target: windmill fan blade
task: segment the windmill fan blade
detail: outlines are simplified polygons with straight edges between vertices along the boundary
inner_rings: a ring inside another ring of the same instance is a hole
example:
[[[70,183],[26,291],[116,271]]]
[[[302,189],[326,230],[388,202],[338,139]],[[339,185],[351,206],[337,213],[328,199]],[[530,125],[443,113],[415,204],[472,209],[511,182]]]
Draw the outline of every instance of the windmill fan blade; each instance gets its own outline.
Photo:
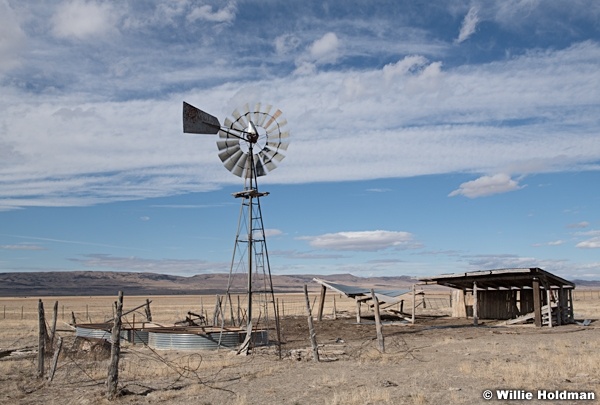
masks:
[[[270,117],[269,112],[271,111],[272,107],[271,105],[265,105],[262,111],[259,111],[261,117],[257,120],[256,125],[264,128],[264,124],[268,117]]]
[[[274,122],[275,125],[271,124],[271,126],[265,128],[267,132],[269,132],[275,130],[280,130],[286,126],[287,125],[287,121],[286,119],[282,119],[284,120]]]
[[[279,110],[277,110],[271,117],[263,127],[263,128],[268,129],[271,125],[271,124],[277,120],[277,118],[283,113]]]
[[[288,131],[280,132],[282,127],[272,126],[271,129],[266,132],[268,138],[272,140],[279,138],[289,138],[289,134],[290,135]]]
[[[244,159],[248,156],[241,150],[237,150],[234,154],[230,155],[228,159],[224,160],[224,166],[229,170],[233,172],[240,159]]]
[[[268,160],[271,161],[275,160],[279,162],[281,162],[285,157],[285,155],[277,150],[270,150],[266,147],[261,151],[261,153],[263,152],[268,156]]]
[[[232,171],[232,173],[239,177],[247,177],[246,172],[248,172],[249,166],[248,154],[243,154],[237,161],[235,165],[231,171]]]
[[[218,155],[222,162],[224,162],[224,163],[234,156],[235,156],[239,153],[243,153],[239,145],[235,145],[232,147],[230,147],[220,152]],[[232,169],[227,168],[230,170]]]
[[[236,120],[234,124],[234,128],[243,131],[247,128],[248,124],[248,121],[246,117],[247,116],[243,116],[237,109],[232,113],[233,116]]]
[[[287,150],[289,143],[287,142],[267,142],[266,146],[270,147],[271,149],[280,150]]]
[[[261,111],[261,103],[259,102],[255,104],[254,109],[251,115],[252,115],[252,120],[255,125],[260,126],[260,124],[259,122],[263,114]]]
[[[259,154],[259,155],[262,159],[266,168],[270,171],[274,170],[277,166],[273,160],[273,159],[282,160],[276,158],[277,154],[277,152],[269,151],[265,148]]]
[[[235,138],[231,139],[223,140],[217,142],[217,146],[219,150],[219,151],[223,151],[225,149],[233,147],[239,144],[239,140]]]
[[[217,134],[220,128],[219,120],[215,117],[183,101],[183,133],[206,134]]]

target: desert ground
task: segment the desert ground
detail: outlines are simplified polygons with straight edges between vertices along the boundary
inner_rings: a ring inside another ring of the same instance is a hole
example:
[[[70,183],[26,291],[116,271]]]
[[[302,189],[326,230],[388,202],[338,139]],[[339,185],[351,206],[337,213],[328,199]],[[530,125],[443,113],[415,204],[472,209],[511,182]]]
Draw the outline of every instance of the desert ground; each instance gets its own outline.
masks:
[[[484,390],[510,389],[536,393],[538,390],[600,392],[600,322],[595,321],[600,313],[600,292],[576,292],[574,306],[577,319],[594,319],[589,326],[569,325],[557,327],[505,326],[499,321],[482,320],[476,328],[471,320],[451,318],[442,297],[429,295],[427,309],[419,308],[414,326],[384,315],[385,353],[379,352],[374,320],[367,312],[361,324],[356,323],[354,302],[336,295],[336,315],[334,320],[332,295],[328,295],[323,321],[314,321],[319,348],[320,362],[312,361],[304,297],[288,293],[278,296],[282,310],[281,333],[281,360],[277,345],[255,348],[250,355],[238,355],[226,348],[215,351],[155,351],[143,345],[123,344],[119,366],[119,387],[122,395],[111,402],[105,398],[109,359],[106,351],[86,351],[76,344],[74,334],[66,324],[74,311],[78,322],[100,322],[112,317],[114,297],[41,297],[45,305],[46,317],[50,319],[54,302],[58,301],[58,335],[64,338],[63,352],[53,381],[37,377],[37,357],[35,353],[38,333],[37,298],[0,298],[0,353],[23,348],[18,355],[0,357],[0,404],[153,404],[157,403],[242,404],[475,404],[488,402],[481,397]],[[126,297],[123,309],[133,308],[150,298],[154,322],[170,323],[184,318],[188,310],[210,314],[215,302],[215,297],[184,296]],[[572,401],[539,401],[535,398],[531,401],[510,401],[515,403],[536,402],[581,403]],[[318,297],[312,294],[311,301],[314,308]],[[140,321],[143,313],[134,312]]]

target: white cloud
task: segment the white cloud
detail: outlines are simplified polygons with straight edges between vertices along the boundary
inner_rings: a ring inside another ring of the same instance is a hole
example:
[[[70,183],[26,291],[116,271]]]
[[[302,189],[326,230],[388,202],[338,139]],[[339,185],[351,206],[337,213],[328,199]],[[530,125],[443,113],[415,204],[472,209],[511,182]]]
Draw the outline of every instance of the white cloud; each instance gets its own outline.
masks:
[[[61,38],[65,38],[86,39],[92,37],[104,36],[115,29],[116,17],[115,12],[110,3],[99,3],[94,1],[82,0],[69,0],[62,3],[57,9],[51,20],[52,24],[52,31],[55,36]]]
[[[377,230],[375,231],[368,231],[346,232],[330,233],[317,236],[303,237],[298,239],[309,241],[310,246],[320,249],[351,251],[374,251],[383,250],[389,248],[402,249],[413,248],[417,246],[413,239],[413,235],[407,232]]]
[[[483,176],[475,180],[469,181],[461,184],[459,189],[455,190],[448,195],[451,197],[461,195],[471,198],[476,198],[514,191],[522,188],[517,181],[513,180],[508,174],[497,174],[492,176]]]
[[[468,39],[471,35],[475,33],[478,24],[480,20],[478,14],[478,9],[475,7],[471,7],[465,17],[462,23],[458,37],[456,40],[457,43],[460,43]]]
[[[332,32],[328,32],[324,36],[313,42],[309,48],[309,52],[310,58],[314,61],[318,63],[331,63],[335,62],[338,57],[338,53],[340,45],[340,42],[336,34]]]
[[[592,249],[600,249],[600,236],[596,237],[594,237],[585,241],[579,242],[576,246],[577,248]]]
[[[407,56],[395,63],[388,64],[384,66],[383,71],[384,78],[388,81],[392,79],[396,76],[403,76],[408,73],[417,72],[421,71],[427,65],[428,61],[426,58],[420,55],[411,55]]]
[[[194,8],[187,16],[188,21],[193,22],[200,20],[212,22],[222,23],[226,23],[231,22],[236,19],[237,8],[235,4],[230,2],[224,7],[213,12],[213,7],[209,5],[204,5]]]

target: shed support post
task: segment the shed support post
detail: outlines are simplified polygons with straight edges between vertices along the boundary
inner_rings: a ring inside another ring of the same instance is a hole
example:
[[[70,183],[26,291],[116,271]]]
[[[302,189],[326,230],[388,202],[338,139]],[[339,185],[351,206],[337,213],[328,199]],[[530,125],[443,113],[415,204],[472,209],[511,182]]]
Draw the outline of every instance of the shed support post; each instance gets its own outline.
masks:
[[[568,309],[569,323],[574,322],[574,317],[573,298],[573,291],[574,290],[570,289],[568,291],[568,303],[569,307]]]
[[[549,286],[546,287],[547,307],[548,321],[548,325],[551,329],[553,327],[552,314],[552,309],[551,302],[552,294]]]
[[[361,322],[361,303],[357,298],[356,300],[356,321],[359,325]]]
[[[321,291],[319,305],[319,309],[317,321],[322,321],[323,311],[324,309],[326,292],[327,288],[323,285],[321,287]]]
[[[478,290],[477,283],[475,280],[473,283],[473,325],[476,326],[478,325]]]
[[[538,278],[534,278],[532,283],[533,293],[534,316],[535,326],[540,328],[542,325],[542,316],[540,287],[540,283]]]
[[[564,290],[562,286],[562,284],[557,292],[557,326],[560,326],[564,323],[566,323],[563,318],[564,295]]]

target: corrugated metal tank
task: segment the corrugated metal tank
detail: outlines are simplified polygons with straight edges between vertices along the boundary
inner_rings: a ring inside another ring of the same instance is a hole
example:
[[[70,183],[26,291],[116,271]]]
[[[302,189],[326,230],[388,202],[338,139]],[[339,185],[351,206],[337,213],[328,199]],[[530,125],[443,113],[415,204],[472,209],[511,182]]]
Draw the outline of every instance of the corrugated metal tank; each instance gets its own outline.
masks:
[[[148,345],[154,349],[187,350],[213,350],[219,347],[232,348],[238,347],[243,341],[245,337],[245,332],[227,331],[222,333],[218,332],[199,334],[180,332],[149,331]],[[267,331],[257,331],[253,333],[254,345],[262,345],[268,343],[268,336]],[[220,347],[219,344],[219,337],[220,339]]]
[[[102,339],[106,340],[110,342],[112,333],[110,327],[102,324],[89,324],[87,325],[76,325],[76,336],[79,337],[89,338]],[[121,330],[120,334],[121,340],[128,340],[128,330]]]

